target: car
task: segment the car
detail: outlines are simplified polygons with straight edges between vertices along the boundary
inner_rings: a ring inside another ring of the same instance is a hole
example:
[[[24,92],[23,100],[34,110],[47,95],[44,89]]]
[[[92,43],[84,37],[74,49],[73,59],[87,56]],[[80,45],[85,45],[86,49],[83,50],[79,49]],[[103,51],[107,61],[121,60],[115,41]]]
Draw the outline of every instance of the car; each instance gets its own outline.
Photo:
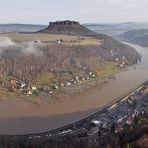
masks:
[[[103,128],[107,128],[108,123],[104,120],[103,119],[101,127]]]
[[[117,118],[115,116],[111,115],[109,115],[110,118],[115,121]]]
[[[116,122],[117,124],[121,124],[123,120],[123,117],[119,117],[121,118],[118,118]]]
[[[94,119],[91,121],[91,122],[96,125],[98,126],[102,124],[102,122],[98,120]]]
[[[67,129],[62,131],[58,134],[66,134],[72,132],[72,130],[71,129]]]

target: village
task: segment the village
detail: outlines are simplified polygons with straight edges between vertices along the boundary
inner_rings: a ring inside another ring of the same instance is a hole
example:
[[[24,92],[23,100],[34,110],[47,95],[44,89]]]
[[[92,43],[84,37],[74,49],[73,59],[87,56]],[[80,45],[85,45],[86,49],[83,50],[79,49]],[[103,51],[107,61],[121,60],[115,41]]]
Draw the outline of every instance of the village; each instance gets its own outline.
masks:
[[[0,82],[0,86],[5,89],[6,89],[12,93],[18,94],[18,96],[23,96],[21,95],[30,96],[37,96],[43,94],[52,94],[57,91],[61,88],[69,87],[77,84],[81,84],[88,81],[95,79],[97,76],[94,72],[88,71],[87,68],[83,67],[79,67],[85,71],[85,75],[79,74],[81,75],[76,76],[71,79],[63,81],[57,79],[56,82],[57,83],[53,82],[54,83],[49,85],[43,86],[38,86],[38,84],[32,84],[32,83],[19,80],[18,80],[14,78],[13,79],[11,78],[7,80],[1,80]]]
[[[9,92],[19,97],[22,96],[34,96],[45,95],[43,94],[49,95],[54,93],[63,88],[70,87],[70,86],[79,85],[90,81],[98,78],[98,76],[96,72],[90,70],[83,66],[79,66],[79,69],[83,71],[78,74],[74,74],[74,72],[72,71],[66,70],[68,71],[59,72],[59,73],[61,76],[57,77],[57,79],[53,82],[48,84],[48,82],[45,83],[49,85],[39,85],[36,83],[28,82],[27,80],[25,81],[20,80],[15,78],[1,79],[0,82],[0,88],[5,89]],[[112,55],[113,58],[114,56],[114,60],[117,64],[117,67],[121,69],[126,68],[128,64],[126,61],[126,59],[124,55],[122,61],[120,61],[118,57],[116,57],[113,53],[113,51],[110,51]],[[71,74],[71,78],[67,79],[64,79],[64,80],[60,78],[62,75],[62,73],[69,73]]]
[[[27,79],[22,81],[21,79],[18,79],[14,77],[2,78],[0,80],[0,93],[7,91],[12,94],[12,96],[18,97],[25,96],[33,96],[46,95],[50,95],[64,88],[76,85],[79,85],[92,80],[99,78],[100,75],[97,74],[96,71],[93,71],[83,66],[79,66],[79,72],[77,73],[75,68],[73,71],[67,70],[59,71],[59,72],[54,72],[54,76],[58,74],[60,76],[56,76],[56,80],[50,82],[47,80],[46,80],[45,84],[40,85],[36,82],[28,81]],[[109,53],[113,60],[117,68],[118,69],[122,69],[127,67],[128,66],[128,62],[125,56],[124,56],[121,58],[118,57],[114,51],[110,50],[110,53]],[[62,78],[62,75],[66,75],[67,73],[70,74],[70,77],[66,78]],[[56,44],[60,44],[63,42],[59,40],[57,40]]]
[[[127,96],[122,98],[121,100],[117,101],[113,104],[101,111],[91,119],[86,120],[86,124],[82,119],[81,123],[82,124],[78,123],[79,129],[80,127],[82,128],[78,130],[78,129],[74,130],[73,128],[69,128],[61,130],[56,133],[56,136],[61,137],[59,136],[64,136],[68,134],[70,135],[73,134],[79,139],[81,139],[85,140],[86,137],[90,137],[90,140],[92,136],[99,136],[99,137],[107,135],[111,133],[118,133],[122,132],[124,128],[132,125],[135,120],[138,120],[138,117],[145,116],[147,113],[147,100],[148,90],[147,81],[146,84],[141,86],[136,90]]]

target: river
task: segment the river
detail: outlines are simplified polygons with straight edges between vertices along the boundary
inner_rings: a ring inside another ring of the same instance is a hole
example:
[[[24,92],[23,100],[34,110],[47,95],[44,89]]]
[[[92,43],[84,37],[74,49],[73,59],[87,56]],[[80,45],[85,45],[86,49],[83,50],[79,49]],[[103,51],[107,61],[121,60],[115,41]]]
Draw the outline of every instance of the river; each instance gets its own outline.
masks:
[[[31,103],[28,101],[21,99],[8,99],[0,101],[0,134],[23,134],[40,132],[49,130],[60,126],[65,125],[74,121],[82,118],[95,111],[99,108],[115,99],[116,98],[122,95],[129,90],[133,88],[148,78],[148,49],[137,45],[126,43],[128,44],[136,49],[142,56],[141,63],[137,65],[132,67],[127,71],[120,73],[116,74],[114,79],[110,80],[104,85],[100,88],[97,87],[92,89],[81,95],[74,98],[69,97],[64,99],[54,99],[50,101],[42,101],[39,105]]]

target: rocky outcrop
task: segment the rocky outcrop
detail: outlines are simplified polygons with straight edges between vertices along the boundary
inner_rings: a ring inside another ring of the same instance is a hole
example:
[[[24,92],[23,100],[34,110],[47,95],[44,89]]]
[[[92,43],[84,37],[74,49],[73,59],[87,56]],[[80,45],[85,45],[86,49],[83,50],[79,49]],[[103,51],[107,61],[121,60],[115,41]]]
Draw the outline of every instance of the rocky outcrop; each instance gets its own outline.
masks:
[[[58,21],[56,22],[50,22],[48,27],[42,30],[38,31],[40,33],[60,34],[71,35],[83,36],[87,36],[95,38],[102,41],[102,43],[98,48],[97,52],[104,59],[108,61],[112,61],[114,57],[111,57],[110,54],[111,51],[115,53],[117,57],[122,59],[124,55],[125,56],[126,56],[130,64],[131,63],[135,63],[136,60],[139,54],[131,47],[120,42],[109,36],[99,33],[94,32],[88,29],[81,25],[80,24],[79,22],[73,21]],[[89,53],[93,51],[92,48],[94,47],[89,47],[92,49],[87,51]],[[85,49],[88,47],[82,47]],[[74,50],[75,52],[77,51],[75,50]],[[95,52],[94,53],[97,55]],[[83,55],[82,53],[81,55]],[[63,50],[62,51],[63,53]]]
[[[94,35],[98,34],[88,29],[81,25],[80,24],[80,23],[75,21],[71,21],[67,20],[68,21],[62,21],[50,22],[48,27],[42,30],[41,30],[37,32],[44,33],[59,34],[75,35]]]

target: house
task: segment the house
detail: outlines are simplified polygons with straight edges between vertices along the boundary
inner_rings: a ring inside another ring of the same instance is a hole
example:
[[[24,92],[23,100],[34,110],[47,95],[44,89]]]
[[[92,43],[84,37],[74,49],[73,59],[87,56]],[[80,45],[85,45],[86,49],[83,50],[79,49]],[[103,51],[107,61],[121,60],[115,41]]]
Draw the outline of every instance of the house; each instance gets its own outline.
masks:
[[[27,92],[27,96],[32,95],[32,92],[30,90]]]
[[[122,64],[120,64],[120,68],[123,68],[125,66]]]
[[[96,76],[93,72],[89,72],[89,76],[95,78]]]
[[[16,84],[16,80],[12,79],[11,81],[10,79],[10,83],[14,85]]]
[[[21,88],[23,88],[27,85],[25,83],[21,83]]]
[[[87,75],[86,80],[89,80],[91,78],[88,76]]]
[[[74,83],[74,79],[71,79],[70,82],[73,83]]]
[[[93,76],[91,77],[96,78],[96,75],[94,74],[91,75]]]
[[[76,77],[76,80],[79,80],[79,77]]]
[[[66,85],[69,86],[72,84],[69,82],[68,81]]]
[[[85,81],[85,77],[82,77],[82,81]]]
[[[115,60],[117,63],[119,60],[118,56]]]
[[[40,45],[41,41],[37,40],[36,41],[32,41],[32,43],[34,43],[38,44],[39,43]]]
[[[42,89],[43,92],[48,92],[52,89],[48,86],[44,86]]]
[[[12,92],[16,92],[16,90],[14,86],[12,86],[8,89]]]
[[[54,86],[56,90],[57,89],[60,87],[57,85]]]
[[[58,40],[57,43],[60,44],[62,43],[62,40]]]
[[[124,61],[126,59],[124,55],[123,58]]]
[[[33,90],[37,90],[37,87],[36,86],[32,86],[31,89]]]
[[[92,75],[94,73],[90,72],[89,71],[89,75]]]
[[[64,83],[62,83],[61,82],[60,87],[64,87]]]
[[[78,82],[75,81],[72,83],[76,84]]]

